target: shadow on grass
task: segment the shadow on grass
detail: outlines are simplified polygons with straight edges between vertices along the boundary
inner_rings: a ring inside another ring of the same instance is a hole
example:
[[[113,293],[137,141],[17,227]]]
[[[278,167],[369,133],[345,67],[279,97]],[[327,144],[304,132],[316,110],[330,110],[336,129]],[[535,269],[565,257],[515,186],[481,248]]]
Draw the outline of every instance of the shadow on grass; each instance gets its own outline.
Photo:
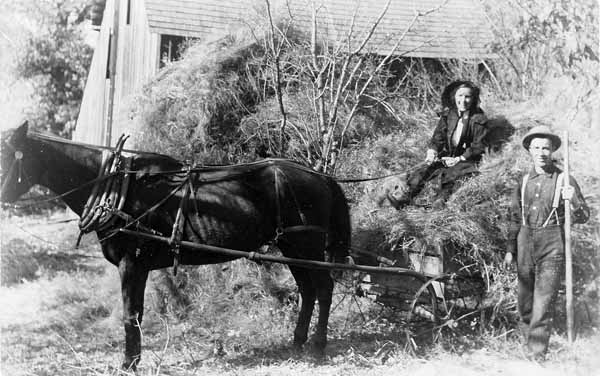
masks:
[[[21,239],[12,239],[5,244],[2,244],[1,275],[1,280],[2,286],[9,286],[28,281],[36,280],[42,277],[47,277],[51,278],[60,272],[72,273],[78,271],[96,272],[99,273],[103,271],[103,267],[97,263],[90,262],[99,258],[91,250],[89,255],[84,253],[75,253],[67,251],[59,251],[30,244]]]
[[[406,346],[406,337],[403,331],[374,331],[370,330],[351,331],[341,336],[329,339],[324,356],[318,353],[310,340],[299,351],[292,346],[291,337],[289,342],[283,342],[274,346],[268,345],[252,347],[243,353],[227,356],[227,364],[236,367],[252,367],[259,364],[266,366],[278,364],[283,362],[294,361],[317,365],[335,364],[340,358],[361,358],[369,359],[376,355],[384,345],[402,351]]]

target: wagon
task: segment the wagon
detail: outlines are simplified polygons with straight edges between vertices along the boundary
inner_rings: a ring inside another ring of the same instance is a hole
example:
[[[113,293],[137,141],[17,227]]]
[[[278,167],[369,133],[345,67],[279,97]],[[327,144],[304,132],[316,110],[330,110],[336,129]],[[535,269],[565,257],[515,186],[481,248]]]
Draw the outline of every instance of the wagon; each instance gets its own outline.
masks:
[[[473,275],[461,272],[460,267],[451,262],[443,252],[409,251],[402,257],[391,259],[368,250],[352,249],[349,255],[364,260],[369,260],[368,264],[339,263],[291,258],[256,252],[248,252],[185,241],[180,241],[176,246],[195,250],[248,259],[257,262],[271,262],[310,268],[349,271],[357,272],[358,288],[354,293],[372,297],[377,303],[406,313],[408,322],[424,321],[433,324],[438,328],[457,325],[457,312],[469,311],[468,316],[476,312],[481,312],[486,286],[484,279],[479,275]],[[145,239],[172,244],[172,238],[126,229],[120,229],[124,233]],[[401,260],[407,256],[408,262]]]
[[[435,324],[438,329],[444,326],[455,326],[459,313],[467,312],[466,317],[478,311],[483,313],[483,307],[486,284],[481,275],[466,272],[461,266],[452,261],[451,255],[440,249],[400,250],[391,253],[393,257],[386,257],[368,250],[353,249],[352,254],[364,260],[370,260],[377,263],[378,270],[357,275],[358,285],[357,294],[370,296],[379,304],[404,312],[409,323],[419,320]],[[388,272],[392,270],[398,270],[397,274]]]

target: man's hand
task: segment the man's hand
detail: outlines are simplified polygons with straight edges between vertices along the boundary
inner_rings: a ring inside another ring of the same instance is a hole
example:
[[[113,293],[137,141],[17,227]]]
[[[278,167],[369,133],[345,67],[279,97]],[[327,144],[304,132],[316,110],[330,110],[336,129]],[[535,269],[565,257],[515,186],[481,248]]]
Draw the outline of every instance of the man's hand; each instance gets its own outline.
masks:
[[[511,265],[513,261],[513,256],[512,252],[507,252],[505,255],[503,262],[503,264],[504,268],[508,269]]]
[[[563,186],[561,191],[563,200],[567,200],[572,201],[574,196],[575,190],[573,186],[569,185],[565,186]]]
[[[437,152],[433,149],[428,149],[426,155],[425,162],[429,164],[433,163],[437,157]]]

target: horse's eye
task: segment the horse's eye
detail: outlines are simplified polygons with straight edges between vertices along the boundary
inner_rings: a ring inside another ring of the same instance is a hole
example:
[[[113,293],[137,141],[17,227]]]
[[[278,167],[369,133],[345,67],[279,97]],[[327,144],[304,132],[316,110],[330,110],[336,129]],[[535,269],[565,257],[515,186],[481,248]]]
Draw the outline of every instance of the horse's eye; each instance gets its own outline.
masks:
[[[395,190],[399,189],[399,187],[397,184],[394,188]]]

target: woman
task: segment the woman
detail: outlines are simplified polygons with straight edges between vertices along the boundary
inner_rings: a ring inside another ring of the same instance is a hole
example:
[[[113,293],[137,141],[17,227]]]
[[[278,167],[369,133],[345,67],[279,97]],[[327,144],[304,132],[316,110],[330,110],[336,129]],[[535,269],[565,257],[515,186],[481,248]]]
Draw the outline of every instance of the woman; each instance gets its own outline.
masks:
[[[440,118],[428,145],[424,167],[416,170],[408,176],[409,195],[411,199],[421,191],[426,182],[435,178],[439,179],[437,187],[439,196],[437,203],[445,202],[451,192],[456,180],[473,175],[477,172],[477,165],[480,160],[485,149],[484,139],[487,133],[486,125],[487,119],[479,105],[479,88],[469,81],[455,81],[446,87],[442,94],[442,104],[444,108],[440,114]]]

